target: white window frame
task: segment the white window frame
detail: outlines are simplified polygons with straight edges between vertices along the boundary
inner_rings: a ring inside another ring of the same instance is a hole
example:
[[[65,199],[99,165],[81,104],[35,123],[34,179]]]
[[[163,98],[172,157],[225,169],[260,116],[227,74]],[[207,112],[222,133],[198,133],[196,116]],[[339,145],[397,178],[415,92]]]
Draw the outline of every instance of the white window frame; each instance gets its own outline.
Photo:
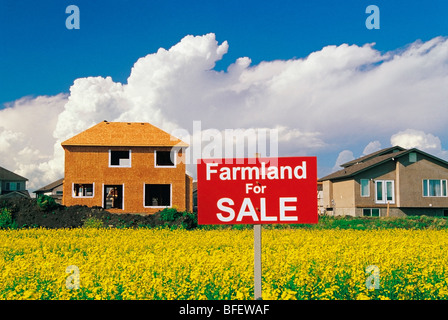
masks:
[[[394,180],[375,180],[375,203],[380,204],[385,204],[389,202],[390,204],[394,204],[395,202],[395,189]],[[391,200],[387,200],[387,186],[388,182],[392,184],[392,198]],[[380,201],[378,198],[378,184],[381,183],[382,185],[382,198]]]
[[[122,152],[127,150],[112,150],[109,149],[109,160],[108,164],[110,168],[131,168],[132,166],[132,150],[130,149],[126,151],[130,152],[129,153],[129,164],[127,165],[112,165],[111,162],[111,154],[113,151],[117,151]]]
[[[154,153],[154,167],[157,168],[176,168],[177,164],[177,160],[178,150],[171,150],[175,153],[174,160],[174,165],[170,166],[162,165],[157,165],[157,150],[155,150]],[[159,152],[170,152],[171,154],[171,151],[159,150]]]
[[[448,196],[447,193],[448,193],[447,188],[448,190],[448,184],[447,179],[423,179],[422,182],[422,193],[423,197],[437,198],[446,197]],[[440,196],[436,195],[429,195],[429,189],[430,191],[429,185],[431,180],[440,182],[440,188],[441,194]],[[425,193],[425,183],[426,185],[426,189],[428,194],[426,196]],[[443,184],[445,184],[445,190],[443,188]],[[444,192],[442,192],[445,191],[445,195]]]
[[[360,193],[361,197],[370,197],[370,179],[360,179]],[[363,195],[363,191],[362,184],[363,181],[367,181],[367,194],[365,195]]]
[[[94,198],[95,196],[95,184],[94,182],[92,183],[72,183],[72,198]],[[92,184],[92,196],[77,196],[76,197],[74,188],[75,184],[80,185],[80,184],[83,185]]]
[[[163,184],[165,183],[143,183],[143,207],[146,208],[172,208],[172,201],[173,203],[172,194],[172,184],[165,184],[170,186],[170,202],[169,206],[147,206],[145,205],[146,193],[146,185]]]

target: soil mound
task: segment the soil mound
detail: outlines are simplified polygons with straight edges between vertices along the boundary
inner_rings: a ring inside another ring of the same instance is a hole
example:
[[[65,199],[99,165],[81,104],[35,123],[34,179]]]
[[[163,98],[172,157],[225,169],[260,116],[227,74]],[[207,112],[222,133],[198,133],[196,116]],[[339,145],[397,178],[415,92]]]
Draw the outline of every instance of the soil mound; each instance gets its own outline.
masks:
[[[55,228],[71,228],[82,227],[87,219],[92,218],[96,218],[102,221],[104,227],[150,227],[180,225],[191,225],[186,217],[182,216],[175,221],[168,221],[164,220],[160,212],[153,214],[118,214],[112,213],[100,207],[90,207],[77,205],[75,206],[65,206],[56,204],[50,208],[44,209],[40,207],[36,199],[12,198],[0,202],[0,208],[5,207],[9,209],[13,220],[18,228],[34,227]]]

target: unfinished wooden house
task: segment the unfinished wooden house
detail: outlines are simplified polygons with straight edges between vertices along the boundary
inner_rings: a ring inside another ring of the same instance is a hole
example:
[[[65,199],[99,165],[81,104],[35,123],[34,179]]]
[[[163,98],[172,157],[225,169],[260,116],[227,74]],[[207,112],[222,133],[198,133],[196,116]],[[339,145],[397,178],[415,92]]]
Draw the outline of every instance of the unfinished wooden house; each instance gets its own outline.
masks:
[[[75,205],[99,206],[116,213],[154,213],[166,207],[174,207],[182,211],[192,211],[192,178],[186,174],[184,156],[187,144],[162,130],[148,123],[122,122],[112,122],[104,121],[63,142],[62,146],[65,151],[65,176],[63,186],[63,204],[68,206]]]

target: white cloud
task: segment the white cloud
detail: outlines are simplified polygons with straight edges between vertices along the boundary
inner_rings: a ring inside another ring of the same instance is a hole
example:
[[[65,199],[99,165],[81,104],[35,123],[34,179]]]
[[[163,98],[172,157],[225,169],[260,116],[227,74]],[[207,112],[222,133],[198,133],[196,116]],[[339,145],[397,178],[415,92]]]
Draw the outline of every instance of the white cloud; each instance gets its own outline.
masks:
[[[367,155],[380,150],[381,149],[381,145],[380,141],[376,140],[371,142],[365,147],[363,151],[363,155]]]
[[[341,165],[345,163],[355,159],[353,152],[349,150],[344,150],[340,152],[338,156],[335,164],[332,170],[334,172],[342,169]]]
[[[60,173],[63,165],[62,141],[102,120],[117,121],[147,121],[169,132],[179,127],[191,132],[192,122],[200,119],[203,128],[213,128],[221,132],[226,129],[266,128],[279,130],[279,151],[282,156],[320,153],[329,148],[336,151],[341,144],[346,148],[357,147],[375,139],[364,149],[365,153],[380,147],[379,142],[397,132],[411,128],[448,138],[446,131],[448,96],[448,38],[438,37],[426,42],[416,42],[398,51],[381,54],[372,44],[327,46],[305,58],[264,62],[253,66],[249,57],[238,58],[226,71],[215,71],[214,66],[227,52],[229,46],[227,42],[219,44],[213,33],[202,36],[187,36],[172,48],[159,50],[139,59],[134,65],[126,84],[114,82],[110,77],[92,77],[76,79],[70,90],[69,96],[42,97],[21,99],[0,112],[0,145],[6,146],[10,153],[8,166],[22,173],[38,177],[41,184]],[[36,115],[39,121],[32,121]]]
[[[398,145],[406,149],[411,148],[416,148],[446,160],[448,160],[448,150],[443,150],[440,138],[430,133],[425,133],[425,132],[413,129],[406,129],[395,134],[390,137],[391,145]]]
[[[63,94],[53,96],[25,97],[11,103],[6,104],[6,109],[0,110],[0,157],[1,161],[0,166],[12,171],[29,179],[28,188],[33,189],[41,187],[43,182],[50,182],[59,178],[63,173],[63,164],[53,161],[55,140],[53,136],[59,114],[60,114],[67,100],[67,96]]]

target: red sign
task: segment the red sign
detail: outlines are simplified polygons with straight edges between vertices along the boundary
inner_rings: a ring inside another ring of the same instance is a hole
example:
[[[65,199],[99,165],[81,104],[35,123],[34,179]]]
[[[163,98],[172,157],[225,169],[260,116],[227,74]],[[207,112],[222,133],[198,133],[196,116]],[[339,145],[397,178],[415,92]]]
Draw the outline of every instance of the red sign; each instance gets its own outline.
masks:
[[[283,157],[277,158],[214,159],[200,159],[197,166],[197,178],[198,224],[256,224],[317,223],[317,162],[316,157]]]

